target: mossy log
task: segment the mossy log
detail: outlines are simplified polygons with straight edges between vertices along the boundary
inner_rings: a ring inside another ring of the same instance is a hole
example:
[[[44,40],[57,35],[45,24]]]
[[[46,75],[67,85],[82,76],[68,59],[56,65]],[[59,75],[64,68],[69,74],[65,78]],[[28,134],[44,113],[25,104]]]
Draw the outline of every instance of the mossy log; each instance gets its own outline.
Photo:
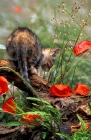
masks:
[[[24,91],[27,91],[27,89],[24,83],[23,84],[23,80],[20,79],[15,73],[10,70],[11,69],[12,69],[20,74],[19,71],[19,70],[16,63],[11,60],[0,60],[0,76],[2,76],[6,77],[9,82],[12,83],[13,80],[15,86]],[[31,74],[33,75],[29,74],[29,80],[32,82],[30,82],[32,87],[37,91],[39,91],[41,88],[41,91],[48,91],[51,85],[46,81],[40,77],[36,74]]]

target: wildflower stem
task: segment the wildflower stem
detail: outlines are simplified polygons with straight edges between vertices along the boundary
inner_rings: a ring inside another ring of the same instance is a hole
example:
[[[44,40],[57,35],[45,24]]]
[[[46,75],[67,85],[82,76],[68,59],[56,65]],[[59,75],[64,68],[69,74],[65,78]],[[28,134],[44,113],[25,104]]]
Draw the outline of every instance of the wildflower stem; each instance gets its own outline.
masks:
[[[66,73],[67,66],[68,67],[70,65],[71,55],[72,57],[73,50],[72,50],[69,58],[68,63],[65,68],[62,74],[63,76],[63,81]],[[84,27],[84,24],[83,27],[81,29],[75,42],[75,45],[73,46],[75,46],[79,39],[81,33]],[[74,61],[74,58],[76,57],[74,57],[72,61]],[[74,65],[74,64],[73,63],[73,65]]]
[[[72,66],[69,70],[70,71],[66,72],[66,75],[65,73],[64,78],[67,76],[75,65],[78,64],[78,63],[80,60],[85,54],[82,55],[82,56],[78,58],[78,59]]]

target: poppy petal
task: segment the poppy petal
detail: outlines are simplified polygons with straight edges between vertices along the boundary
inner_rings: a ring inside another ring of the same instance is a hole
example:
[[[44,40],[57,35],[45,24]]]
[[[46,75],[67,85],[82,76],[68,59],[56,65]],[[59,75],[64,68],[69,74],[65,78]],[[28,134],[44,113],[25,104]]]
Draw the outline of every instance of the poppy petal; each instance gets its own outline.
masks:
[[[21,122],[30,123],[35,125],[38,126],[37,121],[36,123],[35,119],[42,120],[41,116],[40,116],[36,114],[27,114],[22,118],[20,120]]]
[[[13,10],[14,10],[15,13],[20,13],[22,9],[21,8],[20,6],[15,6]]]
[[[3,93],[8,92],[8,82],[6,78],[2,76],[0,76],[0,95],[5,94]]]
[[[70,86],[63,84],[57,84],[52,86],[51,85],[49,92],[51,96],[64,97],[66,97],[71,96],[72,92],[72,90]]]
[[[89,49],[91,48],[91,41],[85,40],[81,42],[74,47],[73,51],[76,56],[77,56],[85,52]]]
[[[2,110],[9,113],[14,114],[16,113],[17,109],[16,105],[15,104],[14,100],[11,96],[11,98],[8,98],[4,103],[2,106]]]
[[[90,89],[87,85],[83,84],[77,84],[75,88],[74,89],[74,94],[85,95],[87,95],[90,91]]]

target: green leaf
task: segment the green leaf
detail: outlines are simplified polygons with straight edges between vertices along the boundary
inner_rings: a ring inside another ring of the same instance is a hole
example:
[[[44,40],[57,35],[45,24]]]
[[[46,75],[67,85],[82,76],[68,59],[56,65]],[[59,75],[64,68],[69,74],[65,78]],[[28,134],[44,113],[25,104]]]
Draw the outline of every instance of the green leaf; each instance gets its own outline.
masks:
[[[47,136],[48,132],[42,132],[42,138],[45,140],[46,136]]]
[[[36,101],[49,105],[51,104],[49,103],[45,100],[40,99],[40,98],[28,97],[26,98],[29,100]]]
[[[71,140],[70,137],[66,134],[67,135],[60,133],[55,133],[62,138],[67,138],[67,140]]]
[[[85,133],[86,130],[86,127],[84,122],[82,118],[77,114],[77,118],[78,118],[82,125],[82,129]]]
[[[9,122],[11,123],[7,123],[6,126],[18,126],[23,124],[20,122]]]

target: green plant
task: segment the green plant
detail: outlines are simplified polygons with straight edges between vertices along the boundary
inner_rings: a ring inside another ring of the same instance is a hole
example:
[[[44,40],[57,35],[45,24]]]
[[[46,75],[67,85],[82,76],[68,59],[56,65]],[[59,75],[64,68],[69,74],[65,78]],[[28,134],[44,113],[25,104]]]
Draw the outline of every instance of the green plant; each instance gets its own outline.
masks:
[[[86,27],[89,21],[91,15],[90,8],[87,15],[85,16],[80,15],[79,13],[86,3],[86,1],[83,1],[79,7],[77,2],[74,2],[74,3],[70,9],[70,11],[67,7],[66,3],[64,2],[62,2],[62,6],[58,5],[58,13],[56,18],[55,16],[52,20],[53,23],[54,21],[54,25],[52,28],[53,33],[54,31],[53,42],[54,44],[59,46],[62,49],[61,52],[59,56],[56,60],[54,65],[50,72],[49,77],[48,79],[50,83],[54,84],[65,83],[69,85],[74,86],[74,83],[80,82],[79,76],[76,75],[80,75],[81,79],[83,78],[83,73],[85,77],[85,73],[87,72],[87,68],[86,67],[85,72],[83,72],[82,67],[84,67],[85,64],[86,66],[86,61],[90,61],[89,59],[85,59],[84,55],[83,55],[80,57],[75,57],[73,53],[73,49],[74,47],[77,43],[78,42],[84,38],[89,39],[89,37],[86,32],[84,28]],[[84,79],[84,83],[88,82],[86,78],[85,78]],[[87,78],[90,78],[90,75],[88,75]],[[88,62],[88,67],[90,67],[90,66]],[[90,85],[90,82],[87,84]],[[64,17],[61,19],[59,18]],[[84,65],[81,64],[84,63]],[[89,74],[89,71],[88,72]]]
[[[59,132],[60,130],[60,123],[62,119],[60,111],[59,111],[51,105],[47,101],[43,100],[38,97],[37,98],[29,97],[26,99],[31,101],[32,108],[31,108],[24,103],[22,99],[16,96],[11,96],[12,94],[11,92],[11,95],[7,98],[5,97],[3,102],[2,100],[2,106],[0,110],[1,110],[3,117],[3,121],[6,117],[7,116],[2,113],[5,112],[10,114],[12,115],[7,115],[9,119],[8,120],[7,118],[6,125],[9,126],[20,126],[24,125],[28,127],[29,127],[30,131],[36,127],[40,127],[40,131],[43,132],[47,131],[46,134],[46,135],[51,132]],[[0,87],[2,90],[0,91],[0,95],[2,95],[5,93],[3,92],[8,92],[7,89],[8,85],[7,81],[4,77],[1,76],[0,79]],[[21,78],[23,78],[22,77],[18,75],[18,74],[11,69],[11,70]],[[3,82],[3,79],[5,79],[4,81],[5,81],[3,85],[2,81]],[[1,121],[3,124],[2,118]],[[8,95],[8,94],[9,93],[5,94]],[[9,120],[9,123],[8,121]],[[4,123],[5,125],[5,122]],[[44,138],[44,135],[43,136]]]
[[[70,1],[62,2],[58,0],[55,0],[54,5],[51,0],[47,1],[48,0],[44,1],[37,0],[35,4],[35,5],[28,3],[31,1],[24,1],[19,0],[19,3],[18,3],[21,7],[22,12],[14,13],[10,11],[10,15],[9,16],[6,12],[6,15],[2,14],[1,17],[0,26],[6,28],[10,33],[15,27],[20,26],[26,26],[31,27],[34,32],[38,35],[41,41],[42,46],[45,47],[60,47],[62,50],[60,54],[56,60],[54,65],[53,67],[48,74],[48,76],[45,75],[50,83],[55,84],[62,84],[66,83],[72,87],[78,83],[81,82],[90,86],[91,86],[91,79],[90,81],[91,74],[89,70],[90,69],[91,61],[87,56],[83,55],[80,58],[78,55],[78,58],[74,56],[73,51],[73,47],[77,45],[76,44],[82,40],[87,39],[91,40],[90,36],[86,32],[85,27],[87,27],[87,24],[91,24],[91,19],[90,21],[91,13],[91,12],[89,8],[88,8],[90,4],[88,5],[86,15],[82,13],[81,13],[84,8],[85,4],[87,7],[87,1],[83,0],[84,1],[78,2],[70,3]],[[6,122],[8,126],[27,125],[31,128],[37,127],[35,125],[35,123],[39,127],[42,134],[43,139],[45,139],[47,135],[51,132],[53,132],[63,138],[75,140],[90,140],[91,138],[91,134],[86,131],[83,120],[79,117],[78,117],[80,122],[82,123],[83,128],[81,132],[76,131],[71,137],[60,133],[60,123],[62,119],[61,117],[61,113],[47,102],[45,100],[41,100],[38,96],[36,97],[38,98],[27,98],[27,100],[33,102],[32,104],[32,108],[31,109],[27,107],[23,101],[21,96],[22,92],[18,91],[16,97],[10,100],[13,102],[17,109],[13,115],[8,113],[8,114],[3,112],[2,115],[1,119],[0,117],[1,123],[5,123],[5,119],[8,118]],[[38,95],[36,93],[30,84],[29,86],[33,91],[36,95]],[[13,106],[8,104],[8,107],[12,110],[15,108],[11,107]],[[1,36],[1,43],[4,43],[4,41]],[[32,116],[32,123],[31,123],[30,119]],[[17,75],[23,80],[21,76]],[[23,121],[22,123],[21,121],[21,117]],[[6,36],[4,36],[5,40]],[[35,114],[37,115],[39,116],[35,116]],[[3,102],[2,99],[1,102]],[[9,7],[11,6],[6,6]],[[84,58],[87,57],[86,59]]]

